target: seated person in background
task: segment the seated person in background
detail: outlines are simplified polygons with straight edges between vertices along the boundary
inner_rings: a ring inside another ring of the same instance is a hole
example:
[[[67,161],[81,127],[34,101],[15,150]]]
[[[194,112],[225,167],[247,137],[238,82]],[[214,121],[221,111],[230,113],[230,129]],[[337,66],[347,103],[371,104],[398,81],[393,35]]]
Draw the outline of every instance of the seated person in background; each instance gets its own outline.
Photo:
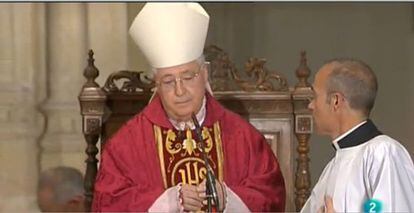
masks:
[[[155,73],[156,95],[144,110],[130,120],[106,143],[102,153],[101,163],[95,185],[93,211],[177,212],[184,211],[197,211],[205,208],[206,192],[206,168],[192,118],[193,112],[201,127],[209,164],[216,178],[217,195],[220,204],[216,211],[243,212],[284,211],[285,201],[285,190],[284,181],[276,157],[260,132],[238,115],[226,109],[216,101],[209,90],[207,66],[202,55],[208,27],[209,17],[205,10],[197,3],[147,3],[135,19],[130,29],[131,35],[149,61]]]
[[[318,133],[330,136],[332,140],[332,144],[336,152],[334,158],[329,162],[311,193],[310,197],[303,207],[302,212],[367,212],[371,210],[386,212],[414,212],[414,165],[408,152],[399,142],[388,136],[381,133],[369,118],[370,112],[374,105],[377,91],[377,80],[375,74],[368,65],[361,61],[352,59],[337,59],[327,62],[316,75],[313,86],[314,94],[314,99],[310,102],[309,107],[312,111],[316,127]]]
[[[61,167],[52,168],[42,172],[39,179],[38,183],[37,196],[37,200],[39,207],[42,212],[84,212],[84,200],[83,177],[80,171],[74,168],[66,167],[61,166]]]

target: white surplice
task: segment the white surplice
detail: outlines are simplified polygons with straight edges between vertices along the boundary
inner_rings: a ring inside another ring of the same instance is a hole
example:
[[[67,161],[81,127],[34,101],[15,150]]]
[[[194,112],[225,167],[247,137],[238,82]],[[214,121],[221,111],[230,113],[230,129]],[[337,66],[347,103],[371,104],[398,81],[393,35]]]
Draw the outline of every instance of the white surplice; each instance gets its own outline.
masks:
[[[408,152],[400,143],[386,135],[378,135],[367,141],[351,147],[341,148],[336,144],[336,153],[334,158],[328,163],[313,190],[309,198],[302,209],[302,212],[317,212],[324,204],[324,197],[328,196],[332,197],[335,212],[360,212],[364,211],[363,205],[367,200],[372,199],[379,200],[382,204],[382,212],[414,212],[414,167],[413,162]]]

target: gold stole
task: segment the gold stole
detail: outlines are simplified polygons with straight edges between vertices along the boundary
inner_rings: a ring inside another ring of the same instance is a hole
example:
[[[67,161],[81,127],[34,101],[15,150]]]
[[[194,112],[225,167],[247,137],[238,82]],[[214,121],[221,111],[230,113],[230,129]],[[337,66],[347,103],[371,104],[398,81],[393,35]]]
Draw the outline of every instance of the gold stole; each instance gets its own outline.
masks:
[[[194,130],[185,130],[180,133],[177,130],[162,128],[154,124],[155,141],[156,140],[160,162],[161,171],[165,189],[176,185],[180,183],[186,184],[197,185],[203,181],[206,177],[206,169],[203,158],[200,145],[196,138],[197,138]],[[221,137],[219,125],[217,121],[212,127],[202,127],[202,137],[205,143],[205,150],[207,154],[209,163],[216,177],[219,181],[223,181],[223,163],[224,163]]]

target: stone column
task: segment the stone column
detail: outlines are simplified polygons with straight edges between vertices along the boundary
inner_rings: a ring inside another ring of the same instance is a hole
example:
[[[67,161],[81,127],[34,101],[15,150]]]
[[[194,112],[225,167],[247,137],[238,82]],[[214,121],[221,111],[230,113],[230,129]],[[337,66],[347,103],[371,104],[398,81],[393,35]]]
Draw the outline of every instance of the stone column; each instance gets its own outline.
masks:
[[[41,169],[62,165],[66,165],[76,167],[84,171],[85,149],[85,145],[81,130],[81,121],[79,105],[77,99],[79,92],[84,81],[82,72],[86,64],[87,55],[87,36],[86,13],[86,5],[81,3],[52,3],[46,5],[47,23],[47,48],[48,96],[46,102],[41,106],[46,116],[46,130],[41,141]]]
[[[103,86],[107,77],[112,73],[124,69],[128,69],[128,59],[127,38],[129,37],[128,32],[127,7],[127,3],[105,4],[107,3],[87,3],[87,24],[88,28],[87,31],[88,49],[92,49],[95,52],[96,66],[100,68],[100,73],[96,81],[99,85]],[[83,54],[86,63],[87,52]]]
[[[31,212],[36,210],[36,186],[38,174],[38,151],[37,140],[42,132],[43,122],[42,116],[36,109],[44,94],[43,87],[45,83],[44,72],[45,68],[44,59],[44,28],[44,4],[0,4],[0,24],[3,30],[0,31],[0,73],[0,166],[0,212]]]

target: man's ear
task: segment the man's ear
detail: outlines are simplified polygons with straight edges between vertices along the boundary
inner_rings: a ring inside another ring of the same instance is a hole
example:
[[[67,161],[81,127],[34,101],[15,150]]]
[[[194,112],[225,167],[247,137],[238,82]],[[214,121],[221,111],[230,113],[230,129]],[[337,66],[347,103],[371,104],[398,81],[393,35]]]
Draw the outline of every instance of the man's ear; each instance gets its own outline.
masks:
[[[333,93],[331,97],[331,102],[335,110],[339,109],[340,106],[343,107],[345,103],[346,100],[343,94],[341,93]]]
[[[337,93],[335,93],[334,96],[334,105],[336,106],[340,105],[341,100],[340,99],[340,95]]]

